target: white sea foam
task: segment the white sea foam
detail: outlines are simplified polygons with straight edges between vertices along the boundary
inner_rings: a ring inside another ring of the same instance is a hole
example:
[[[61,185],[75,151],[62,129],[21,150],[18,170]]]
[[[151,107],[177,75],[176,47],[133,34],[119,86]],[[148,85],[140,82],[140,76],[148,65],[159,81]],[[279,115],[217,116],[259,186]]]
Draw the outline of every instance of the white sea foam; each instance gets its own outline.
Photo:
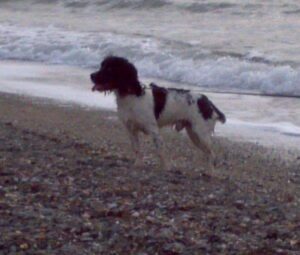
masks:
[[[286,65],[275,65],[250,61],[254,53],[250,53],[244,59],[230,56],[215,56],[212,52],[189,45],[177,45],[167,48],[166,42],[152,38],[147,38],[138,36],[134,37],[120,34],[66,31],[50,26],[46,28],[20,28],[10,25],[0,25],[0,59],[28,60],[56,64],[62,64],[93,68],[97,68],[101,59],[108,54],[120,55],[129,58],[137,67],[141,76],[163,79],[179,83],[184,83],[215,90],[228,91],[255,91],[264,94],[274,94],[300,96],[300,69]],[[193,53],[198,55],[194,57]]]

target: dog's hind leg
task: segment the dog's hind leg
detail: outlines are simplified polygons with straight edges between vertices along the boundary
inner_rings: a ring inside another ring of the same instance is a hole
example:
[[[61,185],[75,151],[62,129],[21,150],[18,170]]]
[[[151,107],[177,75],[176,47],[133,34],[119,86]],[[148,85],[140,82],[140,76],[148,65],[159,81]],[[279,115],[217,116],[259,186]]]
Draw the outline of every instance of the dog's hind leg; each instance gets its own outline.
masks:
[[[195,130],[191,127],[188,127],[186,128],[188,136],[195,146],[203,152],[204,152],[208,159],[208,162],[210,170],[212,170],[214,169],[215,161],[215,155],[212,149],[212,145],[211,138],[210,136],[206,135],[206,139],[203,139],[203,133],[201,137],[201,131],[199,130]]]

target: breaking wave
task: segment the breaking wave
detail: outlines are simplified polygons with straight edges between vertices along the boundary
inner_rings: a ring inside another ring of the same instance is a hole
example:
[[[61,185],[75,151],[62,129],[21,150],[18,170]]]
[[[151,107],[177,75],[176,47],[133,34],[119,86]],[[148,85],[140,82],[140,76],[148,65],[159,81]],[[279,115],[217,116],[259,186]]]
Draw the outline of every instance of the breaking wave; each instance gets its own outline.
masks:
[[[31,3],[46,4],[56,4],[62,7],[75,9],[78,8],[86,8],[91,7],[96,8],[98,7],[110,9],[150,9],[166,7],[175,8],[188,11],[195,13],[202,13],[221,10],[231,8],[238,6],[238,4],[229,3],[225,1],[209,3],[205,2],[201,2],[193,0],[66,0],[62,1],[54,0],[31,0]],[[244,5],[245,9],[250,5]]]
[[[153,38],[109,33],[100,33],[65,31],[54,27],[42,28],[19,28],[9,25],[0,25],[0,60],[8,59],[25,60],[55,64],[73,65],[91,69],[97,69],[102,58],[110,54],[128,57],[137,67],[141,77],[158,78],[175,82],[193,85],[215,90],[226,91],[251,91],[266,94],[300,96],[300,68],[286,64],[275,64],[266,57],[262,56],[255,52],[249,52],[246,56],[214,52],[207,49],[202,49],[197,46],[188,44],[184,45],[173,43],[173,47],[165,47],[169,42]]]

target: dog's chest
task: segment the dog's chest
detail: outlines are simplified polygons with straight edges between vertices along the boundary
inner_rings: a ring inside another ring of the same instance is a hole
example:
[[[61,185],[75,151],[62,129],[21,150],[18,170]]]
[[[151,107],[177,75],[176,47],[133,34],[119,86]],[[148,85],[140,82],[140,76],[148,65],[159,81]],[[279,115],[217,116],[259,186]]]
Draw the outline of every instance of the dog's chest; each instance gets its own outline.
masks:
[[[143,126],[147,126],[148,124],[152,124],[156,122],[154,115],[153,106],[153,99],[147,95],[142,95],[144,96],[137,97],[135,96],[117,97],[117,103],[118,113],[119,117],[125,124],[129,122],[131,123],[135,123],[138,125]]]

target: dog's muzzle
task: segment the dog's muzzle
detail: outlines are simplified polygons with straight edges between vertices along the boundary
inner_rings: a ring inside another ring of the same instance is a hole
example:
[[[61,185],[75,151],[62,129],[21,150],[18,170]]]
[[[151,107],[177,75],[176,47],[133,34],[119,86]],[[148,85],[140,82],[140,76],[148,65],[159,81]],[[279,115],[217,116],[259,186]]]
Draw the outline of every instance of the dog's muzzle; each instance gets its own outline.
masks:
[[[90,76],[91,81],[95,84],[94,85],[92,88],[93,93],[95,91],[101,91],[102,86],[100,86],[100,85],[96,83],[96,73],[92,73]]]

